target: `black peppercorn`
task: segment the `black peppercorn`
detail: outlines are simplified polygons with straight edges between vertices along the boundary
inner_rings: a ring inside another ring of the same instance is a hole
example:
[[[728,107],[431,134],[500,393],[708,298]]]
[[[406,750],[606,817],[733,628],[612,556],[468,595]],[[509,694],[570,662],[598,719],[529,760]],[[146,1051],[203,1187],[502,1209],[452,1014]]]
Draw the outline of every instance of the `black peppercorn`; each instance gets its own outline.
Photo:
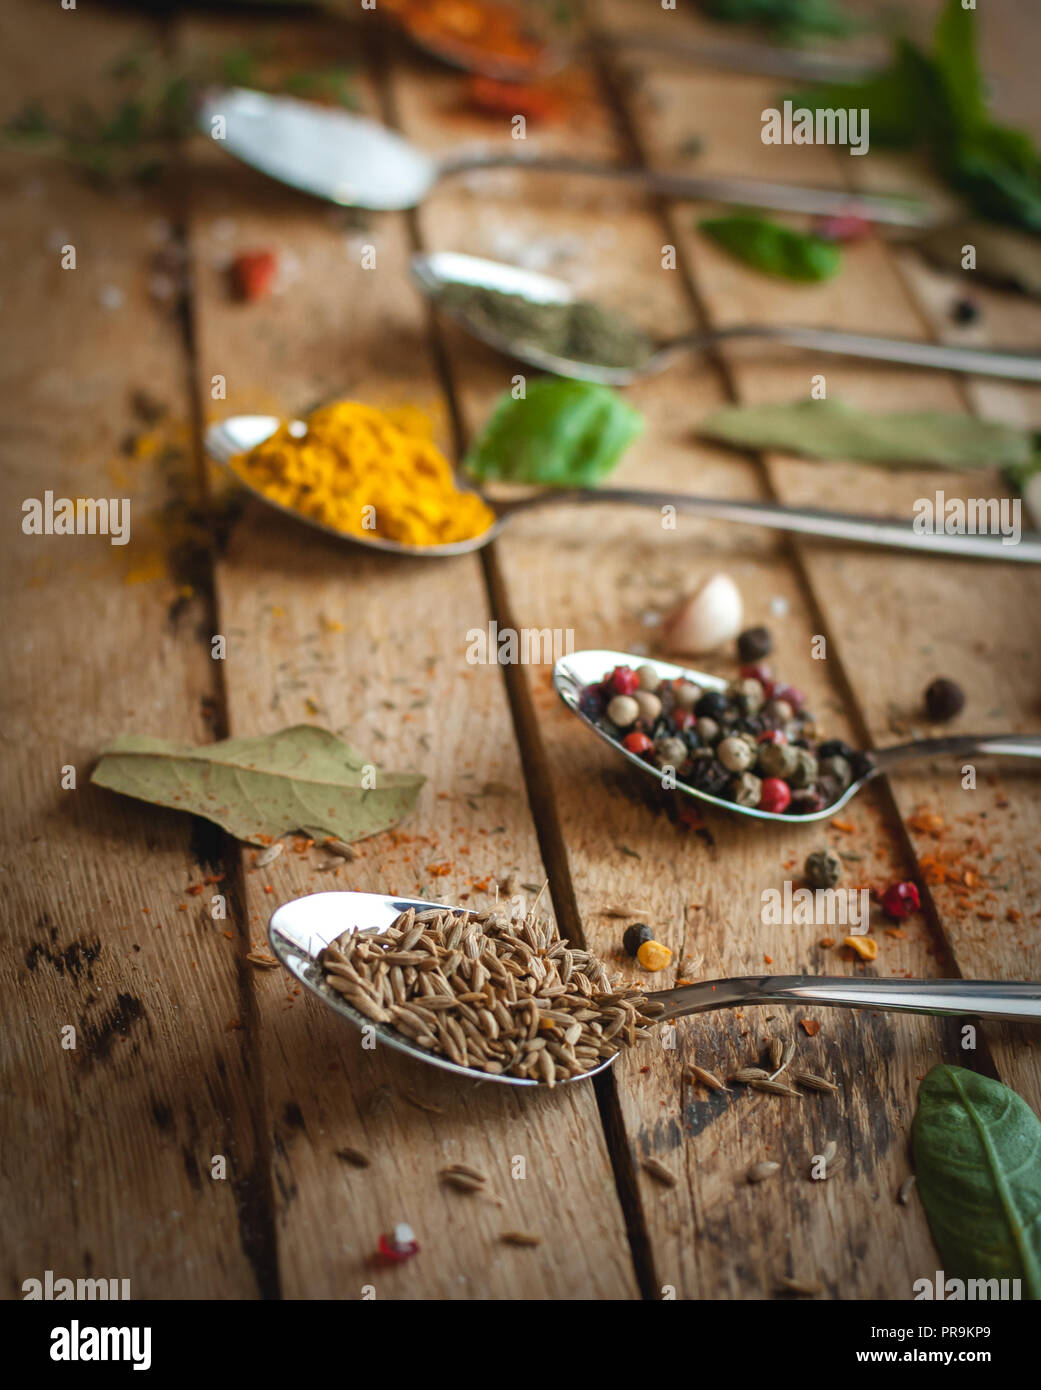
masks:
[[[714,796],[723,796],[732,776],[717,758],[694,760],[684,779],[693,787]]]
[[[848,761],[854,758],[855,752],[848,743],[839,739],[831,739],[820,742],[817,750],[818,758],[824,758],[834,756],[844,757]]]
[[[623,948],[629,956],[636,958],[640,945],[647,941],[654,940],[654,932],[650,926],[640,923],[635,923],[627,927],[623,935]]]
[[[924,698],[926,711],[930,720],[936,722],[942,722],[952,719],[965,707],[965,697],[963,691],[955,682],[945,678],[937,678],[927,687]]]
[[[745,663],[756,662],[770,653],[774,647],[771,635],[765,627],[759,626],[744,630],[737,638],[737,650],[740,660]]]
[[[719,720],[729,712],[725,693],[718,691],[709,691],[702,695],[694,707],[694,714],[700,718],[705,717]]]
[[[969,324],[977,321],[980,317],[980,309],[976,303],[968,299],[962,299],[955,302],[951,309],[951,316],[954,322],[960,324]]]

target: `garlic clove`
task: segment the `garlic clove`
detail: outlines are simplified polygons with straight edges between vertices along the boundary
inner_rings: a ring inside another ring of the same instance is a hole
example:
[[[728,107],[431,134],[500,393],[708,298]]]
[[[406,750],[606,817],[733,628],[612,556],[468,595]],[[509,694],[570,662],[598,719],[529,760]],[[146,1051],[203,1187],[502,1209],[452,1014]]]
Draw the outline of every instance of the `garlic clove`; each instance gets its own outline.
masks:
[[[736,636],[742,627],[743,607],[740,593],[733,581],[722,572],[707,577],[673,612],[665,621],[663,635],[666,650],[677,653],[698,654],[710,652]]]

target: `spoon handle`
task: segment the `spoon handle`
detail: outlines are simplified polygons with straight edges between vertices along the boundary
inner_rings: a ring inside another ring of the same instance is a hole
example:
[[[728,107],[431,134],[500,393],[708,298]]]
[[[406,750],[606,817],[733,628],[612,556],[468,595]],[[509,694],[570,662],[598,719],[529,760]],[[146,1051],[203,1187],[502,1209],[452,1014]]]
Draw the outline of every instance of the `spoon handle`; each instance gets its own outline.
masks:
[[[438,168],[439,178],[482,168],[511,168],[625,180],[648,191],[670,197],[819,215],[850,215],[868,221],[908,227],[932,227],[937,219],[913,198],[861,194],[849,191],[824,189],[715,176],[687,176],[635,166],[625,166],[564,156],[533,155],[520,152],[471,152],[443,159]]]
[[[706,43],[697,38],[668,36],[635,30],[623,30],[603,34],[606,43],[627,55],[632,49],[653,52],[674,60],[695,62],[702,66],[804,81],[850,82],[863,80],[881,70],[878,62],[822,52],[802,51],[790,48],[776,48],[763,44]]]
[[[1006,349],[932,343],[796,325],[737,325],[708,332],[694,332],[668,342],[662,350],[670,356],[679,349],[703,349],[726,339],[765,338],[791,346],[838,355],[1018,380],[1041,382],[1041,355]]]
[[[972,1016],[989,1019],[1041,1023],[1041,982],[931,979],[880,979],[860,977],[765,976],[702,982],[648,995],[647,1000],[665,1005],[665,1011],[654,1020],[658,1022],[736,1004],[775,1003],[806,1007],[831,1006],[941,1015]]]
[[[954,557],[1041,563],[1041,534],[1027,533],[1016,542],[1000,534],[966,535],[916,531],[911,523],[893,519],[865,517],[810,508],[792,508],[773,503],[704,497],[680,493],[614,488],[548,491],[505,505],[500,510],[504,518],[517,512],[543,506],[562,504],[633,504],[661,511],[664,507],[716,519],[758,525],[782,531],[921,552],[935,552]]]
[[[993,735],[977,735],[968,734],[921,739],[872,751],[871,755],[875,765],[872,774],[886,772],[897,764],[907,760],[949,754],[960,756],[970,756],[980,754],[1035,758],[1041,758],[1041,736],[1013,734]]]

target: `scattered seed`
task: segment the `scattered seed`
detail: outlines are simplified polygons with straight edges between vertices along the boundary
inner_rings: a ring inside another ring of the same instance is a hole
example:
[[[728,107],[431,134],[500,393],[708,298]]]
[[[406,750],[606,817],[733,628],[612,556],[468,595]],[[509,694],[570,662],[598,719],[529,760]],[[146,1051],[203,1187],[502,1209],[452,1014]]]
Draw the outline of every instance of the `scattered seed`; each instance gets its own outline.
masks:
[[[916,1181],[915,1175],[912,1174],[905,1178],[898,1191],[897,1198],[898,1203],[905,1206],[909,1204]]]
[[[727,1086],[713,1073],[694,1064],[691,1069],[692,1077],[713,1090],[722,1091],[728,1091]]]
[[[752,1166],[747,1175],[747,1182],[754,1184],[762,1182],[770,1178],[780,1169],[780,1164],[772,1161],[762,1161]]]
[[[817,1281],[807,1280],[799,1280],[786,1277],[782,1277],[777,1281],[779,1291],[808,1296],[819,1295],[823,1290],[823,1285]]]
[[[370,1167],[370,1159],[362,1152],[353,1148],[347,1147],[336,1150],[336,1156],[355,1167],[362,1168]]]
[[[764,1081],[770,1079],[770,1074],[765,1069],[757,1067],[744,1067],[735,1072],[730,1079],[736,1082],[748,1084],[754,1081]]]
[[[281,841],[276,841],[260,852],[253,863],[256,868],[263,868],[273,863],[282,853],[284,849],[284,843]]]
[[[539,1246],[542,1242],[542,1237],[534,1233],[522,1231],[507,1231],[502,1233],[501,1240],[512,1245],[528,1247]]]
[[[441,1169],[439,1175],[443,1182],[463,1192],[473,1193],[486,1190],[485,1180],[481,1178],[474,1178],[463,1173],[449,1169]]]
[[[642,1166],[650,1176],[663,1185],[671,1188],[676,1186],[678,1181],[674,1174],[663,1164],[654,1157],[643,1159]]]
[[[801,1071],[795,1070],[789,1073],[793,1081],[797,1084],[812,1090],[833,1093],[838,1092],[839,1087],[825,1078]]]
[[[487,1177],[481,1171],[462,1163],[453,1163],[440,1170],[441,1175],[452,1173],[462,1175],[480,1183],[487,1183]]]
[[[773,1094],[801,1098],[801,1093],[794,1088],[784,1083],[769,1078],[764,1080],[753,1080],[748,1083],[753,1088]]]
[[[350,844],[334,837],[329,837],[324,840],[324,848],[336,856],[352,862],[358,858],[358,853]]]
[[[265,953],[257,951],[252,951],[247,954],[246,959],[256,966],[263,968],[278,968],[279,962],[277,959]]]

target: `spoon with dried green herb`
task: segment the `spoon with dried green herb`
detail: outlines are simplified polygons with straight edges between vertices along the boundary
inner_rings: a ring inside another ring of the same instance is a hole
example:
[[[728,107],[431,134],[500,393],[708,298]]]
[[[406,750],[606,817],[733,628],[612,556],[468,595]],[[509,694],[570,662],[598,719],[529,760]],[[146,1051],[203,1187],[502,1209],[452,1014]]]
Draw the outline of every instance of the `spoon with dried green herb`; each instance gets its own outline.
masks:
[[[478,257],[446,252],[414,255],[411,268],[417,285],[436,305],[482,341],[537,368],[563,376],[618,386],[665,369],[682,353],[708,350],[717,344],[736,339],[758,339],[831,354],[1018,380],[1041,382],[1041,356],[1016,351],[930,343],[797,325],[747,324],[685,334],[667,341],[655,340],[623,314],[575,297],[568,284],[549,276]]]

